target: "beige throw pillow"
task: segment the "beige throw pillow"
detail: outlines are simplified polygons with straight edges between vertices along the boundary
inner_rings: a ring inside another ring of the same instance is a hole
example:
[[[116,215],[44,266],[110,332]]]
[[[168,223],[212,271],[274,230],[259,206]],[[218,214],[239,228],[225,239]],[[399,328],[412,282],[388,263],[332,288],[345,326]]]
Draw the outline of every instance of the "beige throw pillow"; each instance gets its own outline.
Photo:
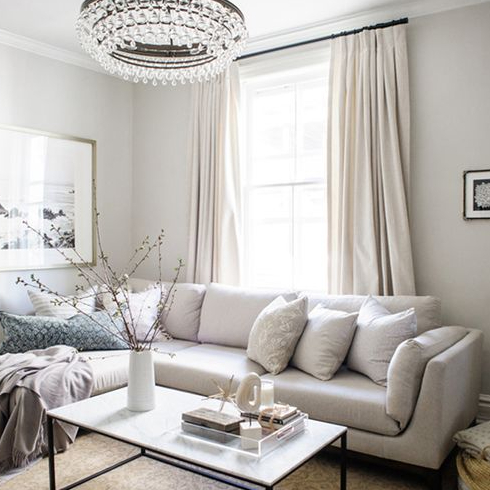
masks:
[[[308,301],[305,296],[288,303],[281,295],[263,309],[253,324],[249,337],[247,356],[264,367],[267,371],[275,375],[278,374],[286,368],[292,356],[298,340],[303,332],[307,319],[307,311]]]
[[[352,341],[356,328],[357,313],[348,313],[330,309],[318,304],[308,315],[308,322],[296,348],[291,365],[324,381],[331,379],[340,367],[346,356]]]
[[[407,426],[415,407],[426,365],[431,358],[446,350],[467,335],[467,329],[460,327],[441,327],[424,333],[415,338],[407,340],[398,346],[389,366],[388,373],[386,404],[386,410],[388,415],[398,422],[402,430]]]
[[[400,313],[392,314],[370,295],[364,302],[360,309],[357,324],[357,328],[348,357],[347,366],[351,369],[367,376],[376,383],[386,387],[388,367],[392,357],[399,344],[406,340],[415,336],[417,329],[417,322],[414,307]]]

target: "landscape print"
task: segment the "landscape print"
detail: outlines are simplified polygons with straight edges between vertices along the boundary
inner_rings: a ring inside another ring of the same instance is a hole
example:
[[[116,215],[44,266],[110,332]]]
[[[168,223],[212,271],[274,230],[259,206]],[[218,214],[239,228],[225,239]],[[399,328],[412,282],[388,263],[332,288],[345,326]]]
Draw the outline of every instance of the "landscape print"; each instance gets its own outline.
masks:
[[[34,183],[27,191],[25,195],[15,195],[12,190],[0,185],[0,250],[12,250],[46,248],[75,248],[75,189],[73,183]],[[42,237],[27,228],[25,222],[40,232]]]
[[[94,195],[93,191],[96,142],[76,137],[56,135],[33,130],[0,126],[0,270],[27,270],[39,268],[69,267],[74,263],[87,262],[95,264],[96,258],[93,244],[94,230]]]

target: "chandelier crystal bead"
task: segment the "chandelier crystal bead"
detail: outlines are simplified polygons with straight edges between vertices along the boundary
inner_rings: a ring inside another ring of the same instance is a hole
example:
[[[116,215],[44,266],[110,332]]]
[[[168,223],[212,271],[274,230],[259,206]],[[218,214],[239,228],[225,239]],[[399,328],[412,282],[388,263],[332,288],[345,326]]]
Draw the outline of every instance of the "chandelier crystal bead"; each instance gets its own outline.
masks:
[[[108,72],[134,82],[172,84],[209,80],[226,69],[243,51],[248,34],[243,15],[237,7],[227,0],[84,0],[76,27],[81,46]]]

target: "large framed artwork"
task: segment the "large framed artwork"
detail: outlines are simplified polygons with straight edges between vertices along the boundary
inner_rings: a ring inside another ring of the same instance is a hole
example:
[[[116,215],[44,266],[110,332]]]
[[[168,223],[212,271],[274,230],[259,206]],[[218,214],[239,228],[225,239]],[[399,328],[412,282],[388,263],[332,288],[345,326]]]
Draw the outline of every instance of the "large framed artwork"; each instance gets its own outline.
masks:
[[[96,141],[20,128],[0,126],[0,270],[12,270],[66,267],[70,265],[56,249],[61,248],[65,254],[76,262],[86,261],[95,265],[96,256],[94,226],[94,186],[96,166]]]
[[[464,172],[464,219],[490,219],[490,169],[486,170],[473,170]]]

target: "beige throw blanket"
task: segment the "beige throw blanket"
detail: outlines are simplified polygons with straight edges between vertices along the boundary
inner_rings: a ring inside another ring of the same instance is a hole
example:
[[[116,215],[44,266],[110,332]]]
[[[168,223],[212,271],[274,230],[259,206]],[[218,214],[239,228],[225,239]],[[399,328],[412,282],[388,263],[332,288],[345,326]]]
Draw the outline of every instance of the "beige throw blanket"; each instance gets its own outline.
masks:
[[[454,435],[454,440],[458,445],[462,449],[475,458],[486,459],[490,464],[490,421],[489,421],[458,432]]]
[[[86,398],[91,395],[93,380],[92,371],[88,363],[81,359],[75,349],[65,346],[56,346],[47,349],[27,352],[22,354],[6,354],[0,356],[0,473],[12,468],[24,466],[41,455],[47,453],[47,440],[45,428],[46,411],[61,406]],[[74,441],[78,428],[62,423],[55,423],[54,429],[56,450],[64,450]]]

